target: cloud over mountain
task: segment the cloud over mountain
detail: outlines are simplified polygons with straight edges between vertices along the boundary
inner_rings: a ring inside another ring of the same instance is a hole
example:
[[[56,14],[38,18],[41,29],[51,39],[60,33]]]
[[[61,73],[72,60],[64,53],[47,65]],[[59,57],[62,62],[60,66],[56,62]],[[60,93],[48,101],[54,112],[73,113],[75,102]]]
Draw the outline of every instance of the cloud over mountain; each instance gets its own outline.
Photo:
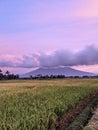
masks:
[[[79,51],[74,52],[70,50],[57,50],[53,52],[48,54],[46,53],[34,53],[30,55],[19,56],[15,55],[0,55],[0,67],[17,67],[26,68],[43,67],[47,67],[52,68],[52,67],[69,66],[86,65],[94,65],[98,64],[98,49],[97,47],[93,45],[88,45],[90,46],[87,46],[83,49]]]

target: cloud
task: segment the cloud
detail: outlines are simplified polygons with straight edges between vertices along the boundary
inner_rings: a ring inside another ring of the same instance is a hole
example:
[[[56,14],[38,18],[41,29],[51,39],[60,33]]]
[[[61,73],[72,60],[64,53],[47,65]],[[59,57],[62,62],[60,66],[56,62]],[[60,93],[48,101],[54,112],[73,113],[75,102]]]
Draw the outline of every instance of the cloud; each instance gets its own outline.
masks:
[[[46,54],[40,55],[39,60],[41,68],[42,67],[52,67],[65,66],[69,66],[73,65],[73,61],[74,61],[73,57],[74,59],[73,54],[71,51],[67,50],[58,50],[50,54]]]
[[[92,45],[88,46],[83,50],[75,54],[76,59],[76,63],[78,63],[75,65],[93,65],[98,64],[98,48]]]
[[[17,67],[21,68],[19,67],[24,68],[28,68],[37,67],[38,66],[37,55],[35,54],[31,55],[33,56],[29,55],[18,56],[14,55],[0,55],[0,67],[10,67],[19,68]]]
[[[51,53],[34,53],[30,55],[17,56],[15,55],[0,55],[0,67],[8,67],[21,68],[19,67],[23,68],[27,68],[44,67],[52,67],[50,68],[55,67],[66,66],[70,66],[87,65],[97,65],[98,63],[98,49],[97,47],[93,45],[88,45],[90,46],[87,46],[83,49],[77,52],[75,52],[68,50],[64,49],[66,50],[58,50]]]
[[[21,64],[18,64],[19,67],[26,68],[31,68],[38,67],[39,66],[39,62],[37,57],[39,56],[36,54],[32,54],[34,55],[30,55],[26,56],[26,55],[22,57],[22,61]]]
[[[53,67],[66,66],[70,66],[85,65],[93,65],[98,64],[98,48],[92,45],[88,45],[90,46],[86,46],[84,49],[77,52],[73,52],[68,50],[60,50],[56,51],[53,53],[49,55],[42,55],[39,57],[40,65],[40,66],[45,67]]]
[[[98,73],[98,64],[96,65],[86,65],[74,66],[72,68],[83,71],[94,73]]]

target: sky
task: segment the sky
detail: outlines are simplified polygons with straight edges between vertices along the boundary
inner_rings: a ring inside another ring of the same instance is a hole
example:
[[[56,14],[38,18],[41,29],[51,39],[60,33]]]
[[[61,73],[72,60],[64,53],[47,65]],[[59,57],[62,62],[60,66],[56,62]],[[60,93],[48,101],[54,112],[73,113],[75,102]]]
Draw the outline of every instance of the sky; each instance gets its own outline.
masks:
[[[38,67],[50,67],[69,66],[81,70],[92,72],[98,72],[98,57],[97,59],[98,51],[98,9],[97,4],[98,6],[98,0],[22,0],[24,1],[16,0],[0,0],[0,68],[4,71],[8,70],[15,73],[24,73],[32,70]]]

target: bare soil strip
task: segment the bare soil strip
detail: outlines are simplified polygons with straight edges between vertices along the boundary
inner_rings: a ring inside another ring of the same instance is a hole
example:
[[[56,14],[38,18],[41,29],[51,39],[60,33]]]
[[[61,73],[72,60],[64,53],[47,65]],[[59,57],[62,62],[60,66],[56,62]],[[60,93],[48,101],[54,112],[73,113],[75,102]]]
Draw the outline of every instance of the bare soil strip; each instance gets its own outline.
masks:
[[[88,97],[87,97],[79,102],[79,104],[77,104],[77,105],[74,109],[68,110],[70,111],[66,114],[60,119],[59,120],[58,122],[57,120],[56,127],[52,130],[66,130],[68,127],[75,119],[84,109],[94,98],[97,94],[97,92],[94,92],[93,94]]]
[[[84,129],[85,130],[90,130],[88,129],[93,130],[98,130],[98,105],[97,103],[97,108],[95,110],[93,114],[94,114],[88,124]]]

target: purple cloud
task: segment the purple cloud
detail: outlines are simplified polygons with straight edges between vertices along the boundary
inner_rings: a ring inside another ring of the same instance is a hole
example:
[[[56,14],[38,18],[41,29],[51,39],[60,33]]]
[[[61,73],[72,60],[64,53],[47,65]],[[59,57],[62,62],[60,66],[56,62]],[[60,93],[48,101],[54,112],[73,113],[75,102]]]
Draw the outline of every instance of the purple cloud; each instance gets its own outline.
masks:
[[[68,50],[58,50],[48,54],[46,53],[34,53],[30,55],[21,56],[11,55],[1,55],[0,58],[0,67],[12,67],[19,68],[17,67],[26,68],[45,67],[52,67],[50,68],[54,67],[65,66],[69,66],[86,65],[94,65],[98,64],[98,49],[97,47],[93,45],[88,45],[90,46],[87,46],[83,49],[77,52],[75,52]]]

